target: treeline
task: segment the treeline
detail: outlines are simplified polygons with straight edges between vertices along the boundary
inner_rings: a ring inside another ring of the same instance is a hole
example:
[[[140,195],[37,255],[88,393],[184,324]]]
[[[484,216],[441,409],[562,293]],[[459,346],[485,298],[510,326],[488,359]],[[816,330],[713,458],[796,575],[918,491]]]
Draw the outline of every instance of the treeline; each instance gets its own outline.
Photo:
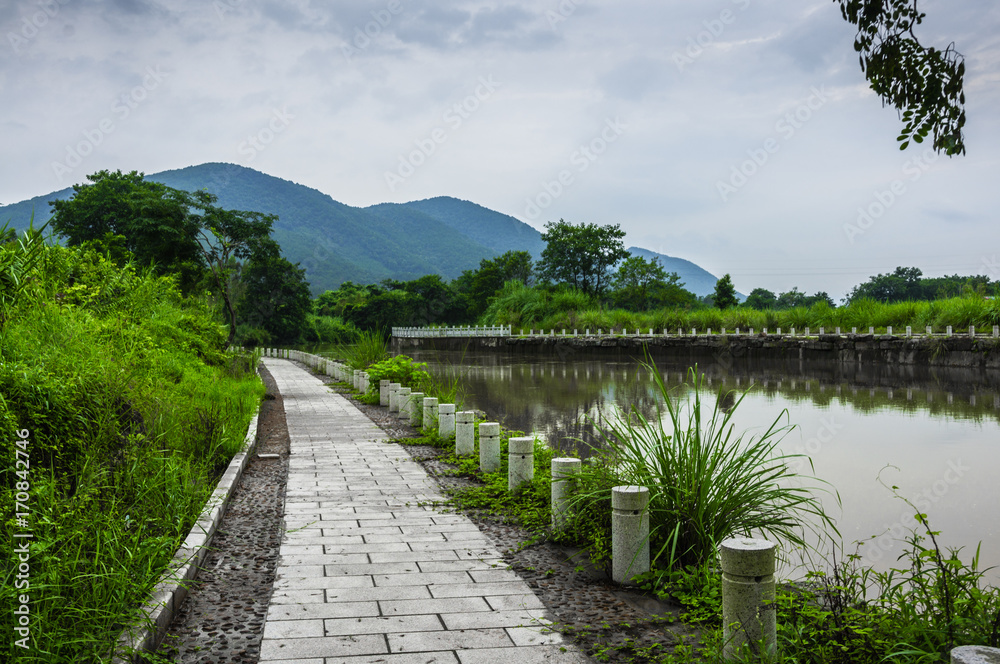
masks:
[[[466,271],[448,284],[437,274],[406,282],[389,280],[364,286],[345,281],[337,290],[326,291],[314,301],[313,319],[333,330],[380,329],[403,326],[481,324],[530,328],[603,329],[628,327],[648,329],[766,327],[859,327],[894,325],[934,326],[988,324],[993,314],[983,308],[988,293],[996,292],[998,283],[985,276],[924,278],[918,268],[897,268],[893,273],[876,275],[855,287],[839,308],[825,291],[808,295],[796,288],[778,294],[762,288],[754,289],[741,305],[728,273],[718,280],[715,292],[701,298],[686,289],[676,273],[667,273],[658,260],[629,255],[623,244],[624,233],[617,225],[569,224],[562,220],[546,225],[546,247],[538,263],[525,251],[511,251],[495,258],[482,260],[478,269]],[[885,308],[892,303],[938,301],[938,306],[919,308]],[[964,297],[975,301],[945,305],[945,299]]]
[[[344,283],[312,300],[303,269],[285,259],[271,233],[276,216],[221,208],[208,192],[185,192],[143,179],[142,173],[100,172],[89,176],[90,184],[77,185],[72,199],[54,202],[53,228],[69,245],[92,248],[119,266],[133,264],[172,278],[184,295],[208,294],[229,330],[227,342],[248,346],[313,342],[353,343],[363,330],[388,330],[394,326],[455,325],[573,326],[581,319],[599,328],[684,320],[713,317],[710,311],[748,310],[742,317],[749,320],[750,312],[786,312],[838,307],[826,291],[808,295],[795,288],[778,294],[756,287],[742,304],[728,273],[718,280],[714,291],[702,298],[687,290],[677,273],[666,271],[659,261],[629,254],[624,245],[625,232],[618,225],[572,224],[563,220],[547,223],[541,260],[535,262],[528,251],[511,251],[486,260],[449,282],[434,273],[409,281],[388,279],[375,284]],[[885,304],[936,300],[964,295],[983,297],[998,287],[988,276],[924,278],[919,268],[899,267],[893,273],[876,275],[853,289],[844,304],[872,301]]]

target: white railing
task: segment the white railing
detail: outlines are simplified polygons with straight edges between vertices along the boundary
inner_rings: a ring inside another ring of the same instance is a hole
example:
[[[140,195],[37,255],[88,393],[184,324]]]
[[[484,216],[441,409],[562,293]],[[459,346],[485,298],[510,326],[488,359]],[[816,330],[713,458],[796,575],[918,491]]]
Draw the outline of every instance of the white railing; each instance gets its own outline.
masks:
[[[417,338],[438,337],[506,337],[510,336],[529,337],[539,336],[548,337],[607,337],[630,336],[644,337],[663,336],[756,336],[758,331],[753,328],[737,328],[733,330],[709,328],[705,330],[679,328],[675,330],[632,329],[590,330],[521,329],[515,335],[510,326],[463,326],[459,327],[392,327],[392,336]],[[808,327],[798,330],[794,327],[789,330],[763,328],[760,332],[768,336],[791,337],[814,337],[818,331]],[[934,331],[928,326],[923,334],[907,325],[904,332],[897,330],[896,336],[915,337],[958,336],[949,325],[944,333]],[[847,336],[847,331],[837,327],[832,332],[829,328],[819,327],[818,335]],[[851,327],[850,335],[865,334],[876,335],[876,327],[864,328]],[[967,335],[972,338],[989,336],[988,332],[977,332],[975,327],[969,327]],[[992,338],[1000,338],[1000,326],[992,326]],[[889,326],[881,333],[893,337],[893,326]]]
[[[392,336],[397,337],[423,338],[430,337],[505,337],[511,335],[511,328],[507,326],[464,326],[460,327],[392,327]]]

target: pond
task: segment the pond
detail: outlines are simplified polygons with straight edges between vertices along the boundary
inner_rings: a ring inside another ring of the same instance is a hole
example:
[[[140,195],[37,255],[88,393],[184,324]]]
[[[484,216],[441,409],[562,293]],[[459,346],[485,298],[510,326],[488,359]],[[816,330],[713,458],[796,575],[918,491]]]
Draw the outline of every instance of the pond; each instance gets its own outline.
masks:
[[[859,551],[865,562],[882,571],[895,563],[905,546],[901,539],[914,524],[914,511],[882,484],[893,486],[929,517],[943,547],[964,547],[962,558],[968,561],[982,541],[980,567],[1000,565],[1000,480],[1000,376],[994,372],[906,367],[844,367],[838,364],[789,362],[765,363],[708,357],[700,367],[710,392],[703,395],[703,407],[713,408],[719,393],[749,391],[732,416],[737,431],[761,435],[776,418],[794,426],[778,446],[783,452],[808,454],[818,479],[828,482],[839,496],[821,494],[828,512],[835,518],[847,551],[853,553],[855,541],[866,541]],[[411,354],[439,378],[460,378],[464,409],[478,409],[509,428],[539,435],[554,447],[588,457],[601,442],[596,428],[623,409],[636,408],[647,417],[656,417],[659,394],[649,372],[641,367],[640,358],[578,354],[565,358],[528,358],[500,353],[464,353],[441,351],[418,351]],[[657,361],[657,368],[679,399],[688,399],[689,365]],[[801,461],[799,470],[811,473],[808,460]],[[996,569],[987,576],[996,585],[1000,585]]]

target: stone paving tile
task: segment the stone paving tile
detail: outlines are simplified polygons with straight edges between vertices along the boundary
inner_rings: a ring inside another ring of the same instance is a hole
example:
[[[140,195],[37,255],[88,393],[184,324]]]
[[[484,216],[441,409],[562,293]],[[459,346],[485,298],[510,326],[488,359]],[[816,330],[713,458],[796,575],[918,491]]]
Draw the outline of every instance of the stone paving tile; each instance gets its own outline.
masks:
[[[514,649],[504,648],[464,650],[457,651],[461,664],[497,664],[516,661],[517,664],[584,664],[593,661],[574,649],[552,645],[548,646],[522,647]]]
[[[260,661],[264,664],[308,664],[361,663],[398,664],[512,662],[590,662],[548,629],[543,604],[505,562],[491,541],[467,518],[427,504],[442,498],[436,483],[399,447],[385,443],[386,434],[355,407],[291,361],[265,359],[283,397],[290,445],[284,533],[274,590],[266,618]]]
[[[455,652],[447,651],[434,652],[408,653],[372,656],[366,656],[339,658],[327,658],[324,664],[460,664]],[[493,660],[493,664],[495,664],[504,660]]]

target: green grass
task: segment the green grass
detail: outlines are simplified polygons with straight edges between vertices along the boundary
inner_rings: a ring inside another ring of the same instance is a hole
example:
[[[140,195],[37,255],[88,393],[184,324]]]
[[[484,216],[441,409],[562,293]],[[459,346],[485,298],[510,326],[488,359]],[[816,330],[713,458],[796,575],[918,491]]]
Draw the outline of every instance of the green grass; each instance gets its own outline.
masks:
[[[659,334],[665,329],[674,335],[679,327],[688,333],[693,327],[703,333],[707,328],[719,333],[724,328],[731,333],[738,328],[745,333],[751,328],[758,332],[766,328],[773,333],[779,326],[785,333],[793,327],[800,332],[809,327],[814,335],[823,326],[829,333],[839,326],[845,333],[855,328],[864,333],[872,326],[882,333],[890,326],[900,333],[909,325],[914,332],[922,334],[927,326],[942,334],[949,325],[956,331],[968,330],[971,325],[989,333],[994,325],[1000,325],[1000,301],[987,299],[975,294],[940,300],[888,304],[862,299],[842,307],[831,307],[825,303],[785,310],[757,310],[747,307],[737,307],[725,310],[709,308],[693,309],[664,309],[641,312],[601,308],[592,300],[576,298],[570,307],[557,297],[522,286],[499,294],[479,323],[493,325],[510,325],[515,329],[597,330],[652,329]]]
[[[15,647],[11,637],[0,643],[0,660],[23,662],[97,661],[106,655],[124,625],[136,620],[136,612],[197,517],[227,463],[242,446],[247,425],[263,394],[263,385],[253,372],[257,358],[223,353],[227,333],[208,298],[182,298],[170,279],[114,265],[92,250],[38,245],[27,247],[23,243],[0,246],[0,283],[21,285],[5,289],[0,304],[0,444],[3,448],[2,475],[3,538],[9,543],[26,528],[14,519],[16,488],[21,486],[29,496],[27,526],[33,534],[30,550],[30,651]],[[15,553],[5,547],[3,581],[0,587],[0,625],[7,635],[13,635]],[[29,456],[30,468],[16,466],[16,449]],[[18,432],[27,432],[27,442],[22,448]]]

